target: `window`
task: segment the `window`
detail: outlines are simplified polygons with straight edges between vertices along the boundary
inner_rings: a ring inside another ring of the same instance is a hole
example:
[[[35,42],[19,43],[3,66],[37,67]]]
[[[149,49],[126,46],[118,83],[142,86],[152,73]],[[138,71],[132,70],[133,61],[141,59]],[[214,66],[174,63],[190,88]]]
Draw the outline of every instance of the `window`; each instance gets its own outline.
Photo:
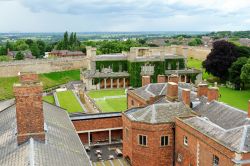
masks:
[[[188,140],[187,136],[184,136],[184,145],[188,146]]]
[[[169,143],[169,139],[168,138],[170,137],[166,136],[161,136],[161,146],[167,146]]]
[[[219,164],[219,157],[215,155],[213,155],[213,166],[218,166]]]
[[[134,106],[134,100],[131,100],[131,105]]]
[[[146,146],[147,146],[147,136],[143,135],[139,135],[139,145]]]

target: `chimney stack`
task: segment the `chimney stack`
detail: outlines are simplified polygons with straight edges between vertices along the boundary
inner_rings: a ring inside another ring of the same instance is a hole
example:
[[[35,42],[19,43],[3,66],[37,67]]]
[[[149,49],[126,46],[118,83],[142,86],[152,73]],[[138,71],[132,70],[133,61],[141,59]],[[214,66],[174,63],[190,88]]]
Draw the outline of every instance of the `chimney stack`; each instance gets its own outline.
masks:
[[[166,95],[168,100],[171,101],[175,101],[178,97],[178,84],[177,84],[173,82],[168,82],[167,91],[167,95]]]
[[[13,89],[16,101],[16,110],[17,136],[17,140],[19,145],[29,140],[31,137],[36,140],[43,142],[45,141],[44,120],[43,107],[42,96],[43,90],[42,83],[38,81],[38,77],[36,74],[32,73],[28,73],[24,74],[20,74],[20,83],[16,84],[14,84]]]
[[[207,96],[208,90],[208,84],[199,84],[198,87],[197,97],[206,96]]]
[[[185,105],[190,106],[190,101],[191,103],[190,96],[190,90],[188,89],[183,89],[182,92],[182,100]]]
[[[210,102],[214,100],[218,100],[219,96],[219,91],[218,87],[210,87],[209,86],[207,95],[208,99],[208,102]]]
[[[143,86],[147,85],[151,83],[151,79],[150,76],[142,76],[142,86]]]
[[[157,78],[157,82],[160,83],[165,83],[166,81],[166,76],[164,75],[158,75]]]
[[[173,82],[177,84],[178,84],[179,80],[179,76],[174,74],[173,74],[169,76],[169,82]]]

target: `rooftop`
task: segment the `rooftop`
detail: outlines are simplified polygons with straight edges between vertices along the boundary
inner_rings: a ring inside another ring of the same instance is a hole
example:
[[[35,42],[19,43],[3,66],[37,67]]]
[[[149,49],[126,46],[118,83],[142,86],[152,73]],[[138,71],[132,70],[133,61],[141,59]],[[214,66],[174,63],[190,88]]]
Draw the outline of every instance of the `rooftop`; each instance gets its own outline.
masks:
[[[43,108],[45,123],[46,139],[45,143],[33,140],[33,138],[31,138],[26,142],[20,145],[17,144],[16,127],[16,109],[15,104],[13,99],[9,101],[5,101],[0,103],[0,145],[0,165],[28,165],[42,165],[46,166],[57,165],[63,165],[67,166],[72,165],[90,165],[89,159],[83,146],[66,111],[58,107],[45,102],[43,102]]]

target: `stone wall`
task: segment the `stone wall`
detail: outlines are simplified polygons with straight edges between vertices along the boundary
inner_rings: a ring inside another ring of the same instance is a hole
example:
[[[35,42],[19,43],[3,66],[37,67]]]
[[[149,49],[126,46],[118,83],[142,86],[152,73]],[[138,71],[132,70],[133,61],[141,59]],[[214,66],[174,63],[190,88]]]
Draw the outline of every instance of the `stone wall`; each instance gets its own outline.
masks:
[[[211,48],[205,47],[200,47],[184,46],[176,46],[176,51],[177,55],[183,55],[184,57],[184,53],[183,49],[184,47],[187,48],[187,56],[189,57],[193,57],[195,59],[201,60],[205,60],[207,56],[211,51]]]
[[[83,68],[87,68],[86,57],[84,56],[78,57],[67,57],[63,58],[47,59],[36,59],[7,62],[0,62],[0,77],[8,77],[17,76],[19,72],[29,72],[46,73],[58,71],[71,70]]]

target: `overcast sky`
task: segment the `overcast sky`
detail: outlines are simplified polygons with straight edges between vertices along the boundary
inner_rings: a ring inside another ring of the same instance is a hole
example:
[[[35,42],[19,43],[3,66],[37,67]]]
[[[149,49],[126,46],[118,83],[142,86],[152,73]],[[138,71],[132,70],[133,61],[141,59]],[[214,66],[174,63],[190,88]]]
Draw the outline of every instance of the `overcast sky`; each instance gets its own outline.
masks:
[[[106,31],[196,31],[245,30],[250,29],[250,0],[0,0],[0,32],[57,32],[70,31],[83,32]]]

